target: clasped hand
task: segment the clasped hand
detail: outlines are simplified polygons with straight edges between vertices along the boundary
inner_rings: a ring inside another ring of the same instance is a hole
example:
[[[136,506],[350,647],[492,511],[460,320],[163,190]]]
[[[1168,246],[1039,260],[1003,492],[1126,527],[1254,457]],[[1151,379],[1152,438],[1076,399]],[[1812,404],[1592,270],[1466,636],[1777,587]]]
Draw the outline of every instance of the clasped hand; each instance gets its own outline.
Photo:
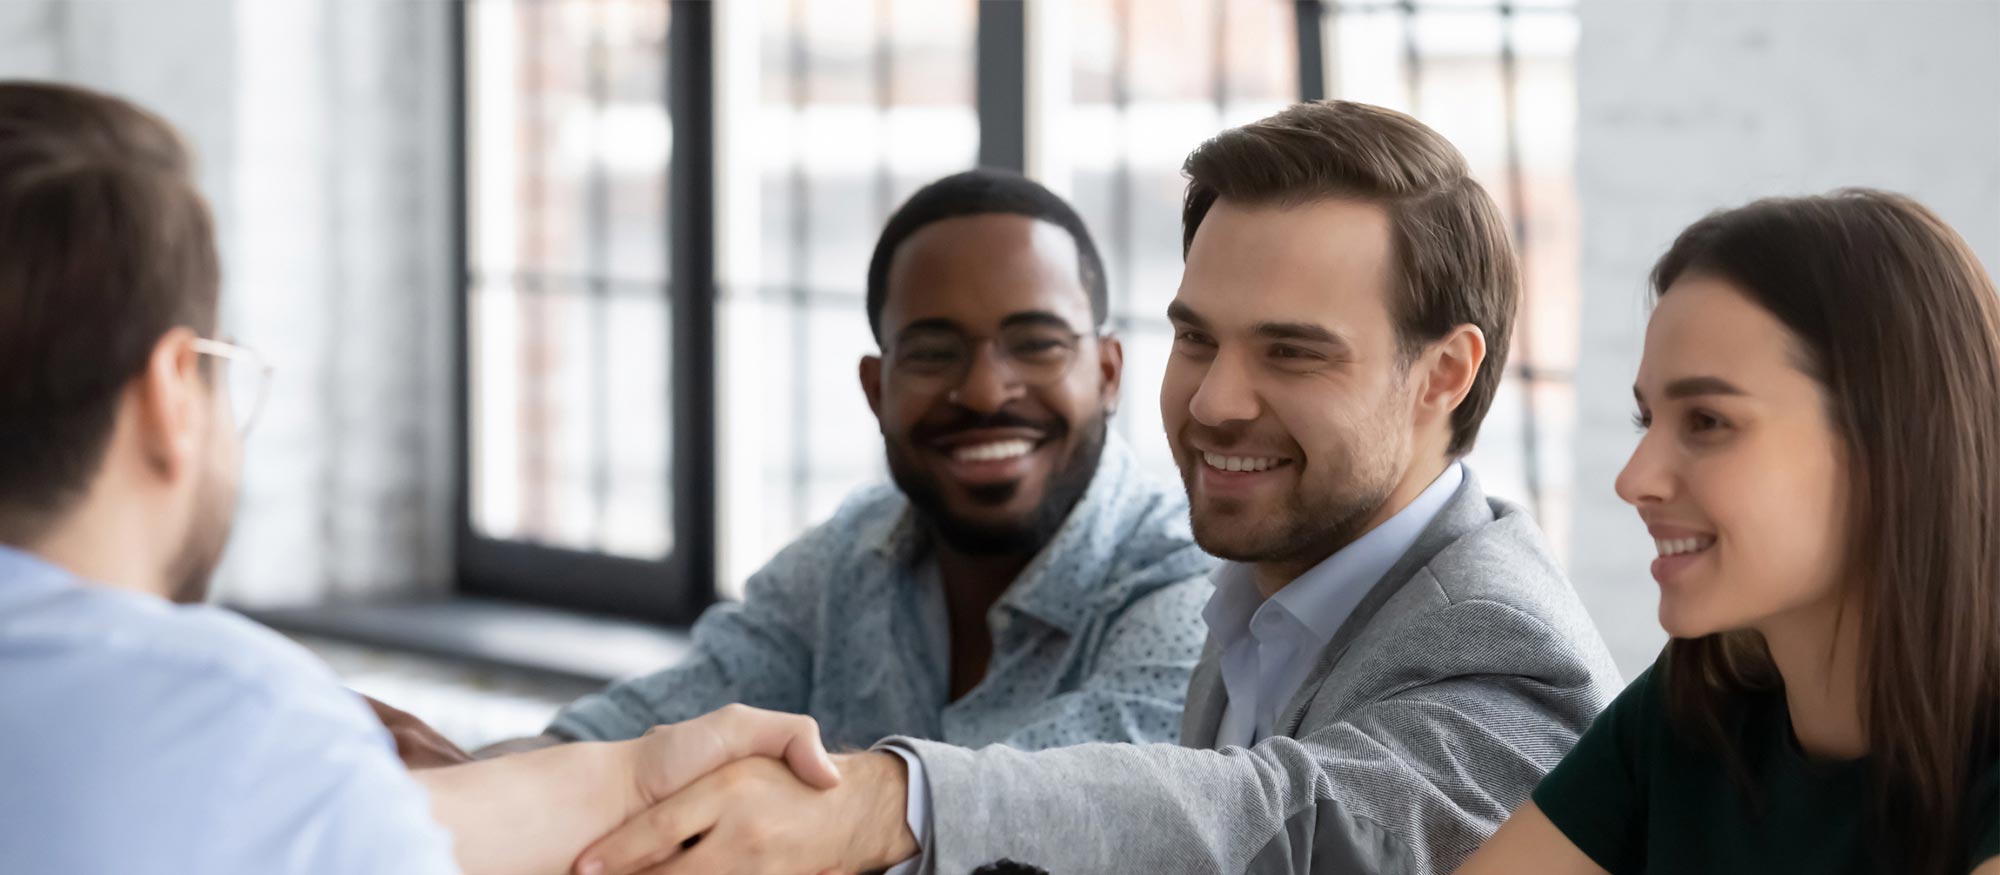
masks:
[[[641,739],[636,767],[642,811],[580,854],[573,869],[576,875],[792,875],[820,872],[860,872],[886,868],[914,856],[917,845],[905,822],[906,768],[897,755],[875,752],[828,757],[821,746],[815,722],[806,717],[732,706],[695,720],[656,728]]]

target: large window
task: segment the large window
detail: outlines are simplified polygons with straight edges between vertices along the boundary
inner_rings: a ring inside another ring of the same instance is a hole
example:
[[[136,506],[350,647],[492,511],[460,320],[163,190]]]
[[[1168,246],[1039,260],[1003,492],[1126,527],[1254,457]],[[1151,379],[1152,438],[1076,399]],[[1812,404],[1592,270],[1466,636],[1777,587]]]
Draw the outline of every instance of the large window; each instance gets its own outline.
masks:
[[[703,303],[707,219],[702,190],[675,185],[707,157],[707,149],[674,146],[674,133],[707,138],[704,92],[708,16],[700,4],[638,0],[484,0],[461,6],[463,98],[465,291],[463,523],[458,548],[460,585],[470,591],[671,620],[688,618],[711,598],[709,447],[692,423],[706,422],[709,318]]]
[[[1078,0],[1069,7],[1069,21],[1047,23],[1048,29],[1066,25],[1071,51],[1049,75],[1069,75],[1069,106],[1048,108],[1047,166],[1039,169],[1044,181],[1068,193],[1095,235],[1105,259],[1114,329],[1125,344],[1127,402],[1119,407],[1118,429],[1148,463],[1164,472],[1174,471],[1156,398],[1174,337],[1164,312],[1178,289],[1181,273],[1181,162],[1194,147],[1224,128],[1265,117],[1300,99],[1293,4],[1266,0]]]
[[[463,10],[466,189],[465,514],[459,566],[467,590],[682,621],[837,507],[852,489],[884,478],[880,441],[859,389],[854,363],[875,346],[862,308],[866,265],[882,220],[912,190],[933,178],[981,163],[1022,169],[1074,200],[1104,250],[1128,371],[1118,428],[1152,466],[1171,472],[1155,399],[1170,340],[1162,314],[1179,281],[1180,159],[1214,131],[1263,116],[1301,97],[1344,96],[1408,110],[1456,141],[1507,213],[1526,255],[1528,292],[1510,373],[1473,458],[1490,491],[1533,504],[1559,540],[1567,526],[1566,441],[1576,329],[1576,212],[1572,187],[1574,13],[1568,4],[1457,0],[1392,3],[1324,0],[792,0],[469,0]]]
[[[1326,95],[1389,106],[1416,116],[1457,144],[1508,220],[1523,262],[1524,290],[1507,372],[1470,460],[1489,492],[1526,504],[1536,513],[1560,555],[1567,555],[1570,497],[1569,439],[1574,427],[1573,377],[1579,336],[1580,221],[1574,183],[1576,18],[1573,0],[1428,0],[1424,2],[1328,0],[1317,6],[1321,24]]]
[[[723,236],[721,385],[724,546],[721,591],[732,595],[745,576],[810,525],[829,516],[854,487],[885,477],[881,443],[859,388],[856,362],[875,348],[865,315],[865,278],[878,228],[899,203],[925,182],[977,164],[980,132],[974,96],[978,10],[973,0],[770,0],[740,6],[718,23],[731,44],[755,45],[755,57],[728,71],[720,122],[729,145],[720,158],[727,185],[720,201],[728,226]]]

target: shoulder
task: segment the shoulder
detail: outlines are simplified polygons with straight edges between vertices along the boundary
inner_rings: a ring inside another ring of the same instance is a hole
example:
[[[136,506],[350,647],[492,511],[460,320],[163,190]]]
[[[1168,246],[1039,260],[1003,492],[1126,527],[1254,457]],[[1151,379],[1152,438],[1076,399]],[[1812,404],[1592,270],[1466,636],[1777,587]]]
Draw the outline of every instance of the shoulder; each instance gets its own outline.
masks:
[[[1501,499],[1486,499],[1492,519],[1469,530],[1435,554],[1426,566],[1445,597],[1453,602],[1478,599],[1515,603],[1542,613],[1569,609],[1575,602],[1574,593],[1543,532],[1525,509]]]
[[[206,605],[181,606],[122,592],[78,586],[0,623],[0,676],[31,675],[43,681],[34,688],[62,698],[78,722],[94,719],[139,743],[147,736],[170,735],[181,745],[228,734],[235,716],[256,722],[273,719],[338,726],[385,747],[391,742],[358,698],[344,689],[328,667],[299,645],[228,610]]]
[[[228,835],[203,839],[204,853],[238,859],[238,853],[263,853],[267,863],[283,850],[279,835],[325,835],[329,819],[356,824],[369,811],[428,812],[422,791],[402,773],[386,732],[324,666],[298,646],[228,611],[134,600],[127,594],[81,589],[0,622],[0,681],[10,692],[9,708],[0,711],[0,735],[11,741],[0,753],[0,770],[11,777],[0,789],[0,809],[33,812],[27,819],[57,833],[116,828],[126,839],[120,854],[158,854],[171,861],[196,852],[188,836],[203,836],[216,821],[234,824]],[[436,828],[420,817],[409,831],[434,838]],[[65,860],[68,850],[41,848]],[[261,850],[238,845],[267,841]]]
[[[760,571],[760,575],[785,575],[810,569],[812,579],[819,579],[828,570],[849,562],[866,551],[895,544],[902,537],[909,506],[906,497],[891,484],[878,484],[861,488],[847,496],[832,516],[812,527],[781,549]]]
[[[1505,501],[1489,499],[1493,520],[1468,532],[1437,553],[1411,584],[1431,587],[1433,611],[1416,618],[1420,622],[1462,628],[1462,635],[1489,637],[1492,648],[1514,651],[1532,663],[1558,662],[1581,667],[1614,692],[1620,684],[1617,673],[1600,634],[1538,526],[1524,509]],[[1504,629],[1509,636],[1496,637]]]
[[[339,691],[339,682],[325,665],[297,644],[233,612],[209,605],[179,605],[119,591],[80,585],[10,614],[0,625],[0,648],[12,652],[8,664],[65,673],[86,693],[96,684],[127,686],[143,680],[169,680],[182,689],[216,688],[264,698],[314,697],[323,690]]]

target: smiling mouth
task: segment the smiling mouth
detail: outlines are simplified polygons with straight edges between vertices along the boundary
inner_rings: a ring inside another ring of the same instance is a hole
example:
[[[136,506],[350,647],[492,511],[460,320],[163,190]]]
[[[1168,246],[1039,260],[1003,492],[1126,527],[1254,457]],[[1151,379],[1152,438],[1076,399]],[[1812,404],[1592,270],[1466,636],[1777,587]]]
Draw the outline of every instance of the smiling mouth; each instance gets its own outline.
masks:
[[[1655,539],[1658,555],[1662,558],[1695,554],[1704,551],[1716,543],[1716,539],[1712,534],[1694,537],[1667,539]]]
[[[1211,469],[1232,473],[1257,473],[1288,465],[1290,460],[1279,457],[1245,456],[1231,456],[1218,453],[1202,451],[1200,455],[1205,466]]]
[[[1036,446],[1035,442],[1024,439],[1008,439],[958,446],[947,451],[953,461],[963,463],[991,462],[1004,461],[1019,458],[1033,452]]]

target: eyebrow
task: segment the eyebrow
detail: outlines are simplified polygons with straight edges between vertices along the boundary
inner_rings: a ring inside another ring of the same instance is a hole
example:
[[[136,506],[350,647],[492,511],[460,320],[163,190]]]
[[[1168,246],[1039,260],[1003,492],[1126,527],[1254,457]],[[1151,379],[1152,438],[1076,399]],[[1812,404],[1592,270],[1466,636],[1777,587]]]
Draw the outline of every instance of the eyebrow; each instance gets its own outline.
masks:
[[[958,326],[950,320],[942,317],[933,317],[914,321],[902,327],[894,336],[898,339],[902,339],[912,334],[935,331],[962,333]]]
[[[1020,325],[1035,325],[1053,327],[1071,331],[1077,331],[1067,319],[1051,311],[1035,310],[1010,314],[1000,322],[1003,329]]]
[[[1747,392],[1721,378],[1712,376],[1696,376],[1677,379],[1669,382],[1664,391],[1664,397],[1668,400],[1680,400],[1690,398],[1708,396],[1746,396]],[[1633,390],[1635,398],[1643,403],[1645,399],[1642,391],[1636,385]]]
[[[1075,331],[1074,327],[1063,317],[1051,311],[1034,310],[1010,314],[1001,320],[1001,329],[1024,325],[1040,325]],[[966,333],[962,327],[952,320],[942,317],[931,317],[914,321],[904,326],[894,335],[899,339],[914,334],[928,332],[948,332],[962,335]]]
[[[1344,336],[1315,323],[1291,321],[1287,322],[1265,321],[1252,325],[1252,331],[1259,336],[1271,340],[1306,342],[1331,346],[1341,353],[1351,353],[1352,346]],[[1183,323],[1201,330],[1210,330],[1209,324],[1196,311],[1177,300],[1169,305],[1167,315],[1170,320]]]
[[[1344,337],[1320,325],[1302,322],[1261,322],[1252,327],[1258,335],[1271,339],[1312,342],[1345,348],[1349,345]]]
[[[1207,328],[1209,323],[1204,319],[1189,306],[1180,301],[1176,300],[1169,304],[1166,315],[1169,320],[1188,324],[1197,328]]]

